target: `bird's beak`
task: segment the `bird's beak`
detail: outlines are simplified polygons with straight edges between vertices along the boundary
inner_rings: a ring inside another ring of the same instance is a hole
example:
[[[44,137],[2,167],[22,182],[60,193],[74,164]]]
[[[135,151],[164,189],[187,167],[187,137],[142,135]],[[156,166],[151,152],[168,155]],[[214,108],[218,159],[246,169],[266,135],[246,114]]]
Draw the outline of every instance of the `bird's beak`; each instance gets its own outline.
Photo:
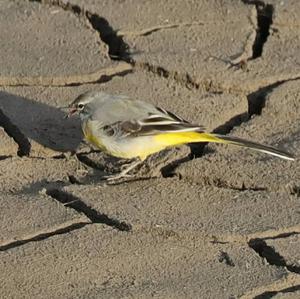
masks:
[[[77,109],[73,107],[69,107],[69,111],[67,115],[66,114],[65,118],[69,118],[78,112],[78,110]]]

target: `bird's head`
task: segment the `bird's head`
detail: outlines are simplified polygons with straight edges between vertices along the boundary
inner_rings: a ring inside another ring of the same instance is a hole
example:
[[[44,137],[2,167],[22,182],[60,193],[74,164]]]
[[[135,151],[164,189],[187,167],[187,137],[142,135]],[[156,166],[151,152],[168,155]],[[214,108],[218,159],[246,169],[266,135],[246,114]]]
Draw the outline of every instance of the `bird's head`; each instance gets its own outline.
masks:
[[[97,107],[94,107],[96,102],[100,99],[102,94],[101,92],[89,91],[78,96],[68,107],[69,111],[67,117],[68,118],[74,115],[79,114],[81,118],[85,118],[85,117],[90,115],[91,111],[92,111]]]

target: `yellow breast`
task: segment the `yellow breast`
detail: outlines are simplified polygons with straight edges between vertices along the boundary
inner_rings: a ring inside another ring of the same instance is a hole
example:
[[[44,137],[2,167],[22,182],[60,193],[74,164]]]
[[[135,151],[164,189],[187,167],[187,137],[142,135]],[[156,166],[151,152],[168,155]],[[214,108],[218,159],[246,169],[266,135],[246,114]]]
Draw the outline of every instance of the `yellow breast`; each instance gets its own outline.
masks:
[[[83,133],[86,140],[94,145],[105,152],[106,148],[99,137],[100,136],[96,136],[93,131],[92,123],[91,121],[87,121],[83,123],[82,126]]]

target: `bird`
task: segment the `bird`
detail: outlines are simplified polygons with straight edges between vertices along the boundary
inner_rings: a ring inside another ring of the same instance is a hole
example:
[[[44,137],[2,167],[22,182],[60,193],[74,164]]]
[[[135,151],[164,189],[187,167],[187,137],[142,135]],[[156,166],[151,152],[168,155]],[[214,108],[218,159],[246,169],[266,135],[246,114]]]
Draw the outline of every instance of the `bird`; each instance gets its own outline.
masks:
[[[68,117],[79,114],[81,121],[81,126],[85,139],[99,149],[114,157],[135,160],[129,166],[116,175],[107,176],[106,179],[111,180],[131,176],[127,174],[145,160],[148,156],[170,147],[186,144],[204,142],[209,142],[234,145],[248,148],[284,159],[289,160],[294,160],[294,156],[287,152],[274,147],[243,139],[238,137],[218,134],[206,132],[203,126],[192,123],[169,111],[145,101],[137,100],[125,95],[111,94],[100,91],[89,91],[80,95],[68,106],[69,110]]]

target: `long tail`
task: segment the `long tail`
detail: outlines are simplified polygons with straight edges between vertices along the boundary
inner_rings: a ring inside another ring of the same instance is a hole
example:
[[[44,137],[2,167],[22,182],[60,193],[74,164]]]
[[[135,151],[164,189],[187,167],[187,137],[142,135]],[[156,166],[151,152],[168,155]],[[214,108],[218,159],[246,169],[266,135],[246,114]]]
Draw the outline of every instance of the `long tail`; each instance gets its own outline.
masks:
[[[231,144],[248,148],[261,152],[276,156],[283,159],[289,160],[293,160],[295,159],[293,155],[289,153],[270,146],[265,145],[250,141],[240,138],[231,136],[214,134],[210,133],[198,133],[200,136],[199,137],[199,141],[204,142],[210,142],[227,144]]]

